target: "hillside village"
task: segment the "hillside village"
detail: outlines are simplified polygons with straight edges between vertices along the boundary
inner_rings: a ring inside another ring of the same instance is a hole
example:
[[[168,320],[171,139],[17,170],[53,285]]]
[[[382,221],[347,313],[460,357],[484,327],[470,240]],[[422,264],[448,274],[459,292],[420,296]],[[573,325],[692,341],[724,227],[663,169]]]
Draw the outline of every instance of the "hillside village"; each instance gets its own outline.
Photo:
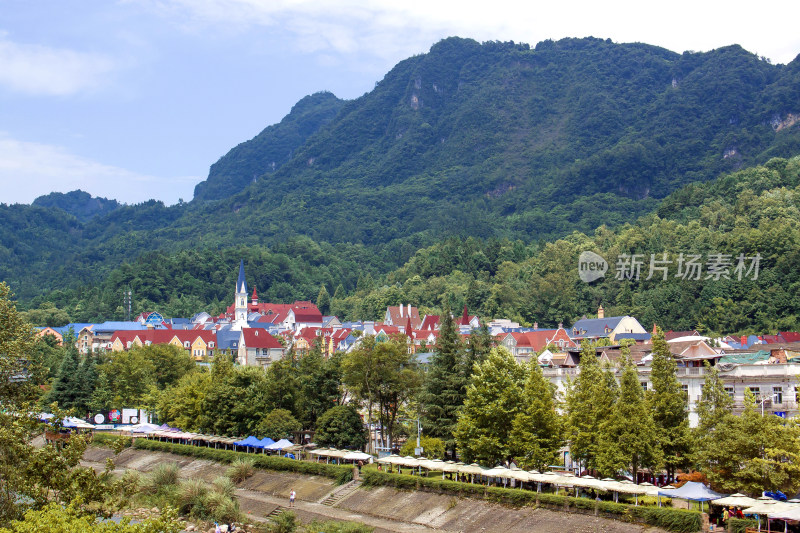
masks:
[[[353,350],[364,336],[375,336],[377,341],[400,335],[405,336],[409,351],[425,366],[438,337],[440,318],[437,314],[421,316],[418,308],[409,303],[387,307],[383,321],[342,322],[335,316],[323,316],[317,306],[308,300],[282,304],[259,301],[256,288],[249,290],[242,260],[235,289],[234,303],[217,317],[201,311],[190,318],[166,318],[157,312],[146,312],[129,322],[71,323],[64,326],[39,328],[39,335],[53,335],[59,342],[71,331],[79,351],[86,353],[98,351],[117,352],[139,346],[166,344],[181,347],[201,363],[223,355],[232,357],[239,365],[265,368],[289,353],[303,355],[316,346],[324,356]],[[696,426],[698,419],[695,409],[708,368],[714,365],[719,371],[727,392],[734,400],[734,410],[739,413],[744,407],[745,389],[752,391],[763,410],[787,418],[798,414],[797,378],[800,373],[800,332],[783,332],[773,335],[709,338],[694,331],[667,331],[665,336],[678,367],[678,378],[688,398],[690,425]],[[584,339],[593,342],[599,362],[615,365],[622,355],[622,346],[628,346],[644,389],[650,389],[651,333],[633,316],[606,317],[602,305],[597,309],[596,318],[583,317],[570,326],[559,324],[557,328],[524,327],[508,319],[499,318],[483,323],[465,307],[460,317],[454,317],[463,341],[469,344],[471,335],[485,326],[497,345],[505,347],[519,363],[535,361],[543,368],[544,375],[564,393],[569,379],[577,375]]]

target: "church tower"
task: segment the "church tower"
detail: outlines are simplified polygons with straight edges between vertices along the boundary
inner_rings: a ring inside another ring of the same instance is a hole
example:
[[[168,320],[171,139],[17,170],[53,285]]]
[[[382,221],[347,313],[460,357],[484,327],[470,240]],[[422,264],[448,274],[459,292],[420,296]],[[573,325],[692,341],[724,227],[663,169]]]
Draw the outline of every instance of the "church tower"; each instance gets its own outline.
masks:
[[[243,260],[241,260],[240,265],[238,278],[236,286],[235,303],[235,319],[231,330],[240,330],[243,328],[247,327],[248,304],[247,303],[248,293],[245,279],[244,264]]]

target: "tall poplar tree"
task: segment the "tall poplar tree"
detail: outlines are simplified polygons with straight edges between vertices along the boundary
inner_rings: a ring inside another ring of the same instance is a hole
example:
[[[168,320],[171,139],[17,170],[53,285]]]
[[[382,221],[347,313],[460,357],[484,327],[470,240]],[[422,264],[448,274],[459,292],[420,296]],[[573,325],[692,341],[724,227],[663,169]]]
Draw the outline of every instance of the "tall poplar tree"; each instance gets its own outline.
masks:
[[[609,416],[601,426],[601,444],[597,458],[598,469],[605,474],[612,475],[622,471],[629,471],[636,482],[638,472],[643,468],[654,468],[661,465],[662,455],[658,443],[657,430],[638,377],[638,373],[628,354],[623,348],[624,357],[623,368],[618,397]]]
[[[557,406],[555,386],[545,378],[541,368],[533,361],[529,366],[522,394],[520,410],[514,418],[511,435],[512,451],[525,469],[543,469],[556,462],[559,450],[563,442],[563,424],[560,416],[556,410]]]
[[[596,468],[596,459],[599,449],[600,425],[608,414],[613,403],[613,391],[606,375],[600,367],[594,347],[589,341],[583,340],[578,376],[568,384],[566,401],[567,427],[566,436],[570,443],[570,450],[574,461],[581,463],[588,469]]]
[[[669,479],[673,479],[677,468],[685,468],[689,465],[692,446],[688,417],[687,400],[676,375],[677,365],[670,351],[663,332],[659,327],[653,337],[651,377],[652,390],[648,397],[658,434],[659,443],[664,459],[664,465]]]

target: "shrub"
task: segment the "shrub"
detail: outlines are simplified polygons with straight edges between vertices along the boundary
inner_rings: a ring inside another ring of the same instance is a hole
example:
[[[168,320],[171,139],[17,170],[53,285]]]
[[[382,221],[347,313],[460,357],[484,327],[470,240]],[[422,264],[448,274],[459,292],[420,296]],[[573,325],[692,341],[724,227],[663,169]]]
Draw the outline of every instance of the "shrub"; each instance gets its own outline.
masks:
[[[321,522],[316,520],[305,526],[305,531],[312,533],[372,533],[375,529],[372,527],[364,524],[353,522],[341,522],[333,520]]]
[[[124,474],[117,479],[115,483],[115,488],[118,493],[126,498],[130,498],[139,492],[142,485],[142,481],[141,474],[135,470],[126,470]]]
[[[229,498],[234,498],[236,488],[235,485],[229,478],[220,476],[215,479],[212,483],[214,490],[219,493]]]
[[[197,518],[204,518],[208,516],[208,512],[206,508],[205,502],[208,492],[208,488],[206,484],[200,480],[192,479],[181,483],[178,495],[178,506],[180,513]]]
[[[231,463],[231,467],[227,470],[226,475],[235,483],[240,483],[253,475],[255,471],[254,462],[253,460],[240,458],[235,460]]]
[[[294,533],[299,524],[296,515],[290,511],[284,511],[279,514],[271,518],[270,529],[271,533]]]
[[[747,528],[758,528],[758,520],[753,519],[749,519],[729,518],[728,523],[728,530],[731,533],[745,533]]]
[[[143,486],[143,491],[153,494],[161,493],[170,486],[175,486],[178,481],[179,470],[176,463],[165,463],[157,466],[150,474]]]

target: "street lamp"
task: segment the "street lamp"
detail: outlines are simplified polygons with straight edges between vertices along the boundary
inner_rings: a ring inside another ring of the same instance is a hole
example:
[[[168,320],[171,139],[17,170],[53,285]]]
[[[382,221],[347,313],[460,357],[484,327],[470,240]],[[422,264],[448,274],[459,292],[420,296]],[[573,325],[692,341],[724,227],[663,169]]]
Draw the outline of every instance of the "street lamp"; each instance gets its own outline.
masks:
[[[772,395],[766,396],[762,396],[760,402],[759,401],[761,408],[761,415],[763,418],[764,414],[764,405],[767,400],[774,401],[775,399],[778,395],[777,393],[773,393]]]

